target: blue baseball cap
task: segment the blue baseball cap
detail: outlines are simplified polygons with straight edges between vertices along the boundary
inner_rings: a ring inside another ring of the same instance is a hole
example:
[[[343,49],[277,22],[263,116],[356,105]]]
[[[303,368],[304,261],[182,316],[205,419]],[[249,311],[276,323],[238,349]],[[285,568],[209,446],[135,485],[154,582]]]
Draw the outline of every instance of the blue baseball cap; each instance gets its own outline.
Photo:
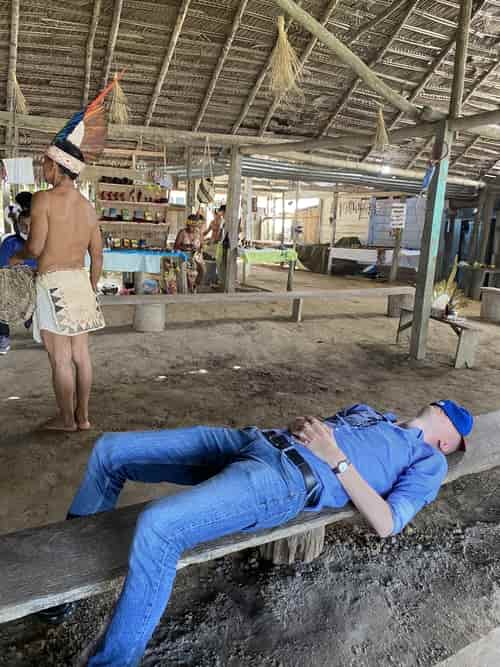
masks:
[[[471,432],[474,424],[474,419],[472,414],[467,409],[451,400],[441,400],[432,403],[431,405],[435,405],[442,409],[452,423],[455,428],[462,437],[460,448],[461,449],[465,450],[466,448],[464,437],[468,436]]]

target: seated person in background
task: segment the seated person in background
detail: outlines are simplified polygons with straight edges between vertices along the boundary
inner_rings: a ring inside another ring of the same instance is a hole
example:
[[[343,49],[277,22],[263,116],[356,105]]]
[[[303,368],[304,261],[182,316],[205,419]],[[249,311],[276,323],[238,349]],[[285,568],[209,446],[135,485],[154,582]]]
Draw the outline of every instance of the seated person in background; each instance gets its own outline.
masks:
[[[126,479],[148,483],[166,482],[191,486],[188,490],[152,501],[139,517],[129,556],[129,569],[122,591],[104,635],[87,652],[84,664],[89,666],[130,667],[139,665],[146,646],[167,605],[175,579],[177,563],[183,552],[199,544],[241,531],[252,532],[281,525],[293,519],[303,510],[317,512],[324,508],[341,508],[351,501],[381,538],[399,533],[418,511],[435,499],[447,472],[446,456],[465,447],[464,438],[473,428],[473,417],[466,409],[451,401],[439,401],[423,408],[410,422],[398,423],[393,415],[380,413],[366,405],[355,405],[323,421],[310,417],[299,417],[286,429],[273,430],[196,427],[157,431],[104,434],[96,443],[81,485],[69,510],[68,519],[113,510]]]
[[[199,228],[201,220],[198,214],[189,215],[184,228],[178,232],[174,245],[174,249],[188,253],[190,257],[187,264],[187,276],[188,288],[190,292],[195,293],[202,282],[205,270],[202,251],[202,240]]]
[[[19,215],[15,217],[13,222],[14,228],[14,233],[4,237],[0,245],[0,268],[9,268],[11,258],[23,250],[29,234],[30,226],[30,216],[31,192],[20,192],[16,198],[16,203],[20,209]],[[4,355],[8,353],[11,347],[10,334],[10,328],[8,322],[0,322],[0,354]],[[32,259],[26,259],[17,263],[30,267],[35,271],[37,267],[37,261]],[[31,321],[27,321],[24,326],[30,327]]]

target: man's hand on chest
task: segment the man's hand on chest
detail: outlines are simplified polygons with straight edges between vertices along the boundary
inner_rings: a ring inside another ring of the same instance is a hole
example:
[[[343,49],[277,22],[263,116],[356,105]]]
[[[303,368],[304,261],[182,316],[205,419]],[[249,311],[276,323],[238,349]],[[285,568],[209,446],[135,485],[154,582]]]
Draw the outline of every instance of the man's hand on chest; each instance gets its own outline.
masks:
[[[290,424],[289,429],[293,436],[320,458],[324,460],[334,469],[341,460],[345,459],[345,455],[338,446],[332,430],[326,423],[314,417],[307,416],[297,418]]]

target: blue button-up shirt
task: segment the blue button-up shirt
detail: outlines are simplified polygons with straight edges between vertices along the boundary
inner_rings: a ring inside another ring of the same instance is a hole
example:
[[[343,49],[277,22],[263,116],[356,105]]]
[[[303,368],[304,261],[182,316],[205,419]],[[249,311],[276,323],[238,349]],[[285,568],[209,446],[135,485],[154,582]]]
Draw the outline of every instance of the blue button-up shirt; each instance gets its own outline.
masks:
[[[333,429],[337,444],[368,484],[388,502],[393,516],[393,534],[400,532],[419,510],[435,499],[447,473],[447,462],[444,454],[424,442],[422,430],[415,428],[405,428],[397,425],[394,415],[382,415],[367,405],[357,404],[324,421]],[[313,470],[320,486],[316,504],[306,509],[317,511],[325,507],[338,508],[345,506],[350,499],[339,480],[327,463],[295,440],[288,432],[284,432],[295,447],[307,461]]]

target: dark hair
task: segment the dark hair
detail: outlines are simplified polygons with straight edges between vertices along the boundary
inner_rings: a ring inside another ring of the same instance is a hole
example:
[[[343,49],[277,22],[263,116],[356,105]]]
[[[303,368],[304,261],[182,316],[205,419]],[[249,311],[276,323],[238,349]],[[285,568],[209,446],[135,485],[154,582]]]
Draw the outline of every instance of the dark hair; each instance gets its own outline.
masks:
[[[60,149],[69,155],[75,158],[81,162],[85,163],[84,155],[79,148],[70,142],[64,139],[56,139],[53,143],[56,147]],[[72,180],[76,180],[78,175],[67,168],[57,163],[61,173],[67,176]]]
[[[226,205],[224,204],[217,209],[218,214],[219,213],[225,213],[226,211]]]
[[[22,213],[26,212],[29,214],[31,207],[32,197],[32,193],[28,191],[22,191],[17,194],[15,198],[16,203],[21,207]]]

